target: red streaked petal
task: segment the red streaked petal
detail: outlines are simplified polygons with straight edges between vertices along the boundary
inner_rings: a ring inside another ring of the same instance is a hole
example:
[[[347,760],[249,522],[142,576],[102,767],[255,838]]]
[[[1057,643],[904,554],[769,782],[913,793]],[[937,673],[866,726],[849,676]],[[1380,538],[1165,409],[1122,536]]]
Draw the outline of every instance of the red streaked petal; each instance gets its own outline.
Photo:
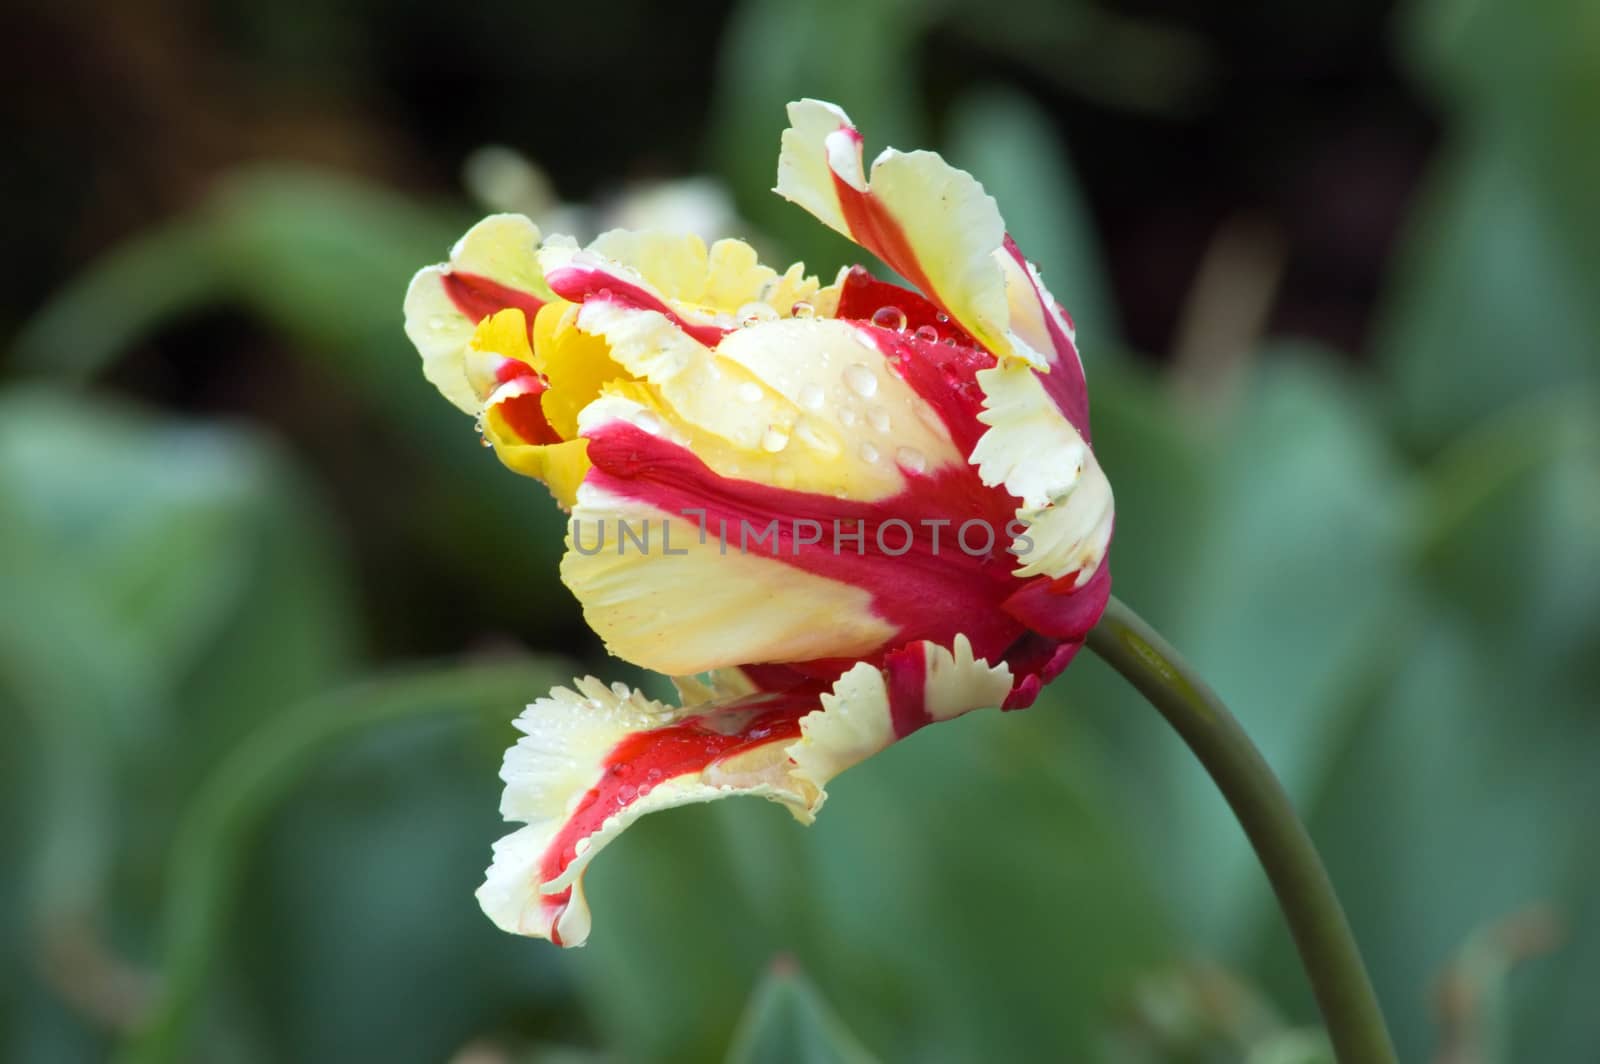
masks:
[[[458,310],[474,324],[501,310],[515,308],[523,311],[531,340],[533,323],[538,310],[547,302],[532,293],[514,288],[487,277],[457,270],[442,273],[441,282],[447,295]]]
[[[969,465],[914,477],[903,492],[871,503],[718,476],[688,449],[618,420],[589,433],[589,457],[594,465],[585,483],[609,495],[635,500],[666,516],[694,513],[715,543],[720,529],[729,529],[729,551],[741,549],[741,529],[758,533],[774,526],[773,538],[743,548],[773,561],[865,590],[871,595],[872,610],[898,633],[891,643],[925,639],[947,644],[956,632],[966,632],[981,655],[998,655],[1023,631],[999,606],[1016,589],[1006,531],[1015,501],[981,486]],[[658,556],[647,559],[663,578],[675,559]],[[852,539],[834,539],[836,526],[845,537],[859,528],[862,534],[860,553]],[[700,572],[684,565],[685,579]],[[684,586],[682,595],[695,595],[694,587]],[[740,617],[729,616],[725,623],[739,625]],[[962,541],[962,525],[971,522]],[[818,529],[821,538],[807,542]]]
[[[501,774],[506,786],[500,809],[507,820],[526,825],[495,844],[495,858],[477,895],[486,913],[506,931],[548,938],[560,946],[581,946],[591,927],[581,879],[590,860],[631,823],[650,812],[744,793],[784,803],[805,824],[821,809],[830,779],[906,735],[892,724],[897,715],[920,726],[1000,703],[1012,685],[1009,667],[975,658],[969,642],[958,634],[949,649],[920,642],[895,652],[893,672],[858,662],[829,684],[808,683],[785,691],[736,695],[685,707],[669,707],[622,687],[587,678],[535,702],[517,720],[524,737],[507,752]]]
[[[714,348],[732,329],[715,325],[688,321],[657,293],[623,276],[619,269],[608,268],[603,264],[579,264],[575,255],[572,263],[549,270],[545,276],[553,291],[564,298],[574,302],[602,301],[633,309],[653,311],[662,315],[682,332],[705,346]]]
[[[543,380],[534,376],[524,376],[517,379],[526,383],[527,389],[494,404],[494,408],[503,419],[506,426],[519,437],[522,442],[533,445],[549,445],[563,442],[562,438],[551,426],[542,408],[542,396],[547,389]]]
[[[871,322],[882,308],[898,308],[905,316],[904,330],[914,335],[920,330],[932,330],[936,341],[949,339],[968,348],[976,344],[972,337],[937,306],[918,292],[874,277],[864,267],[857,265],[846,271],[841,286],[836,317]]]

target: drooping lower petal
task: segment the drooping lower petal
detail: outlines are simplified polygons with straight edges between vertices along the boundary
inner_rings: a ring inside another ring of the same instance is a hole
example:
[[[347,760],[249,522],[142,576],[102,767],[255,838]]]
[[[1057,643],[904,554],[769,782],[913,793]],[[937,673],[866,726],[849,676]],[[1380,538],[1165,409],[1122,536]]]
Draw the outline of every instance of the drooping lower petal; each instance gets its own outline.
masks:
[[[756,690],[680,707],[668,707],[627,689],[588,678],[530,705],[516,723],[524,735],[505,755],[502,815],[525,826],[498,841],[478,899],[487,914],[504,929],[576,947],[588,938],[591,921],[581,882],[584,870],[600,850],[643,814],[743,793],[784,803],[802,823],[809,823],[824,802],[826,784],[838,774],[924,724],[1001,703],[1012,685],[1008,668],[974,659],[968,642],[958,637],[951,650],[917,643],[898,651],[882,670],[858,663],[830,685],[804,685],[786,690]]]

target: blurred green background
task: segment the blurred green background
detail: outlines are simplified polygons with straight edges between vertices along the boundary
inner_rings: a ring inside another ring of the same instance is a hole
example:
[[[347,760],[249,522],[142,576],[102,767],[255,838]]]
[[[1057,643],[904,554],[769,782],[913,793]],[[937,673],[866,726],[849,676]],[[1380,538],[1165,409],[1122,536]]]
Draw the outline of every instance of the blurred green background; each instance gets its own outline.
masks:
[[[1306,1062],[1324,1059],[1310,996],[1260,874],[1221,802],[1148,708],[1087,655],[1026,714],[978,714],[927,732],[844,776],[813,830],[764,802],[727,802],[649,817],[593,867],[593,945],[572,953],[498,934],[471,899],[497,835],[498,762],[518,707],[577,672],[642,681],[600,651],[556,577],[561,518],[539,487],[505,472],[422,379],[398,313],[407,278],[489,208],[525,208],[549,228],[663,224],[756,235],[777,263],[800,257],[828,276],[851,252],[769,189],[786,99],[813,94],[845,105],[876,148],[934,146],[981,177],[1081,328],[1099,455],[1117,490],[1116,589],[1190,655],[1254,732],[1306,814],[1363,944],[1405,1061],[1471,1064],[1600,1060],[1600,223],[1600,6],[1586,0],[1420,0],[1405,4],[838,0],[591,4],[68,2],[1,15],[7,252],[0,272],[0,1054],[19,1061],[887,1061]]]

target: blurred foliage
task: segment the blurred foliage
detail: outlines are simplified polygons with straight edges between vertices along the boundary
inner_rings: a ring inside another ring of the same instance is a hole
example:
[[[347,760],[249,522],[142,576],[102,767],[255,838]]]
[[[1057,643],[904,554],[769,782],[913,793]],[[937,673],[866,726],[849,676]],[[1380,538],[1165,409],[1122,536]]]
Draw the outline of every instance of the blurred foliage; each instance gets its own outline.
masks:
[[[14,857],[0,871],[0,1051],[17,1060],[227,1060],[689,1061],[1046,1059],[1281,1063],[1326,1060],[1308,990],[1251,853],[1206,779],[1124,684],[1087,655],[1027,714],[978,714],[917,736],[838,781],[825,816],[806,832],[765,802],[694,807],[647,818],[592,869],[593,945],[571,954],[499,935],[470,898],[498,825],[494,771],[516,707],[587,667],[636,682],[618,663],[561,660],[591,651],[555,573],[561,518],[539,488],[504,472],[422,380],[400,330],[399,299],[411,270],[440,258],[472,212],[324,168],[241,166],[162,223],[134,233],[62,285],[12,339],[0,388],[0,840]],[[1131,350],[1142,306],[1118,289],[1075,151],[1037,87],[1080,94],[1124,121],[1176,122],[1219,90],[1222,63],[1192,28],[1085,3],[1019,5],[1012,19],[958,4],[745,1],[722,19],[703,149],[752,227],[824,273],[851,257],[846,245],[768,193],[783,102],[805,94],[839,100],[879,146],[935,144],[983,179],[1080,324],[1093,384],[1096,448],[1117,489],[1116,588],[1182,648],[1237,710],[1306,814],[1349,909],[1405,1060],[1584,1062],[1600,1043],[1600,849],[1592,843],[1600,793],[1600,191],[1600,9],[1580,1],[1424,0],[1407,7],[1395,43],[1446,129],[1414,202],[1364,351],[1282,336],[1256,337],[1203,405],[1153,353]],[[267,334],[296,360],[234,416],[137,402],[123,369],[153,338],[183,322],[203,332],[207,373],[248,336]],[[260,37],[258,61],[348,57],[351,27],[297,4],[301,20]],[[467,660],[426,665],[391,661],[396,608],[452,634],[429,647]],[[934,68],[956,36],[1024,74]],[[568,11],[547,26],[558,43],[612,30]],[[502,36],[497,62],[539,62],[533,45]],[[584,120],[621,138],[625,124],[603,108]]]

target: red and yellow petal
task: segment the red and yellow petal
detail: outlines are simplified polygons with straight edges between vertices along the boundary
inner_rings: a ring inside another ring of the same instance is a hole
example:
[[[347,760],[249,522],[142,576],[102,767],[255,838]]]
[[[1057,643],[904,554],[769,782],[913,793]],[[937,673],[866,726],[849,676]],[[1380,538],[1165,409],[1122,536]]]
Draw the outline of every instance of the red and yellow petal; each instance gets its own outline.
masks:
[[[549,939],[562,946],[582,945],[592,926],[581,878],[589,862],[630,824],[649,812],[741,794],[782,802],[808,824],[825,800],[825,786],[833,777],[924,724],[1002,702],[1011,686],[1009,668],[974,659],[969,646],[958,638],[952,650],[919,645],[903,648],[884,670],[858,663],[830,685],[743,694],[684,707],[667,707],[620,686],[588,678],[532,704],[516,722],[524,737],[507,752],[501,775],[506,785],[501,807],[505,819],[525,825],[495,844],[493,861],[477,894],[481,905],[494,922],[507,931]]]
[[[405,330],[422,357],[425,377],[451,402],[470,415],[479,413],[481,397],[468,379],[463,355],[480,321],[500,310],[517,307],[530,325],[541,306],[554,299],[538,265],[539,229],[522,215],[504,214],[487,217],[471,228],[452,249],[448,263],[421,269],[411,281],[404,303]]]
[[[718,472],[653,409],[612,394],[585,410],[584,429],[591,469],[578,504],[563,576],[616,654],[671,675],[752,662],[780,663],[861,657],[878,648],[919,639],[946,641],[965,630],[983,655],[1002,653],[1022,630],[1001,604],[1015,589],[1014,558],[1006,552],[1015,500],[982,486],[973,467],[962,463],[912,477],[897,494],[869,500],[784,487]],[[657,531],[648,550],[617,541],[620,526],[651,527],[676,517],[679,523]],[[703,563],[693,565],[663,549],[662,530],[670,536],[673,552],[683,549],[685,535],[696,536],[691,549],[707,551]],[[602,521],[609,534],[602,557],[597,537]],[[772,591],[738,585],[747,580],[765,580]],[[786,593],[806,588],[817,594],[796,594],[797,616]],[[700,597],[729,608],[701,608]],[[696,662],[691,653],[715,655]]]
[[[684,507],[664,499],[656,502],[612,478],[592,474],[577,493],[560,575],[583,606],[585,619],[616,656],[667,675],[684,675],[752,662],[807,661],[820,658],[853,658],[876,651],[895,636],[896,627],[873,611],[873,594],[857,585],[799,568],[767,551],[782,549],[773,538],[750,542],[766,525],[728,525],[718,513],[684,515],[703,499],[686,494]],[[617,437],[609,433],[588,445],[603,449]]]

